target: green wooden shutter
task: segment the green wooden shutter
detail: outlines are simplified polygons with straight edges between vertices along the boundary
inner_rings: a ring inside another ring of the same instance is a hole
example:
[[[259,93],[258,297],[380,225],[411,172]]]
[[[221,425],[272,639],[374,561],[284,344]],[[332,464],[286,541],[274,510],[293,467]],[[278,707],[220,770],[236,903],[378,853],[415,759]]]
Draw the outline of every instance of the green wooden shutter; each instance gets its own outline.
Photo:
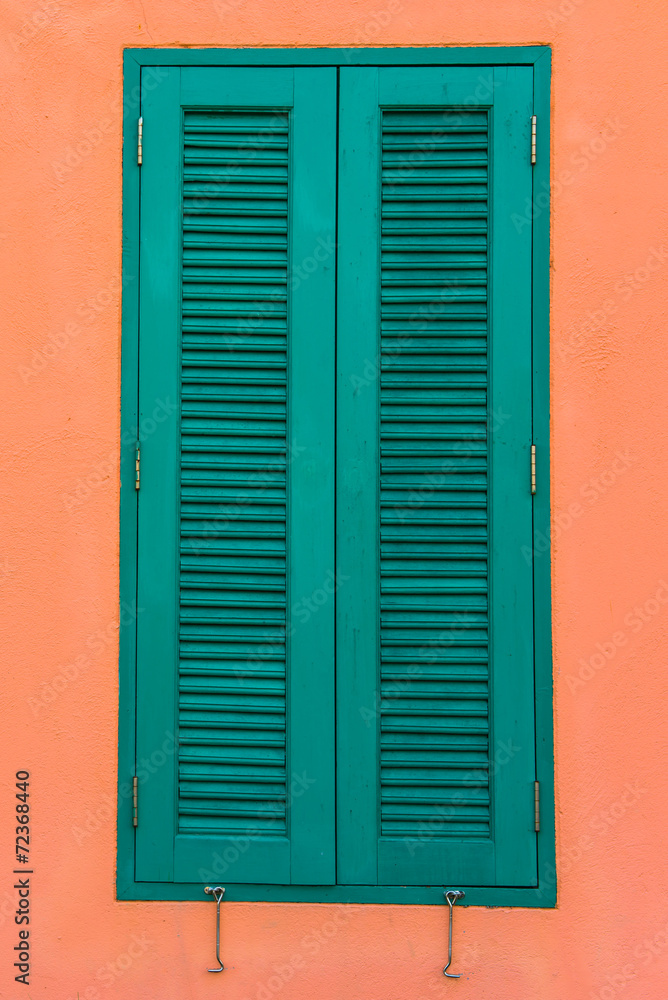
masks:
[[[475,70],[342,68],[340,94],[338,348],[338,567],[350,582],[339,594],[337,631],[338,815],[339,881],[364,884],[533,885],[536,880],[536,846],[532,810],[534,780],[532,570],[520,553],[531,549],[529,454],[531,435],[531,239],[512,225],[531,193],[529,152],[532,76],[528,68],[482,68]]]
[[[137,848],[137,880],[201,881],[212,868],[234,882],[321,884],[334,881],[334,721],[333,602],[312,604],[310,598],[328,587],[334,568],[334,409],[335,71],[330,69],[171,69],[144,104],[144,149],[141,181],[140,426],[144,428],[139,499],[137,751],[140,801]]]

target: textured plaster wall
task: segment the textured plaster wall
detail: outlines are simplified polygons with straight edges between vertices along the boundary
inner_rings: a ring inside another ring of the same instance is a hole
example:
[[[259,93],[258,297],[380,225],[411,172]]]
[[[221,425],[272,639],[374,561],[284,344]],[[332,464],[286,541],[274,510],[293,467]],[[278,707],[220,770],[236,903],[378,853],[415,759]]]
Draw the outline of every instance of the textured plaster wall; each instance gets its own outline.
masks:
[[[667,24],[663,5],[655,0],[321,0],[231,0],[227,2],[138,0],[5,0],[0,11],[1,328],[2,436],[0,583],[3,646],[0,793],[0,996],[59,1000],[229,998],[412,1000],[456,994],[478,1000],[664,998],[668,990],[668,867],[665,862],[668,619],[666,294],[668,285],[666,213]],[[228,971],[216,978],[203,971],[212,960],[213,910],[209,903],[116,902],[114,889],[117,702],[118,497],[121,201],[121,53],[125,46],[491,45],[553,44],[552,391],[553,553],[558,906],[555,910],[468,909],[456,912],[455,964],[465,977],[447,983],[440,974],[447,948],[444,908],[224,904],[223,952]],[[14,983],[13,773],[24,766],[32,772],[34,886],[32,900],[30,987]]]

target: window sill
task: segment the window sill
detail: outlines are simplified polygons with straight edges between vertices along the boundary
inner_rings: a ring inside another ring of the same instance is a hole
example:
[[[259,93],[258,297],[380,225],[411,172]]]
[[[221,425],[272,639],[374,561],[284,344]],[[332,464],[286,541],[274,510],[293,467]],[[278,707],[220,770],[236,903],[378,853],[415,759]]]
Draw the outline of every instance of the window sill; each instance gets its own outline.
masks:
[[[242,902],[360,904],[444,905],[443,893],[446,886],[407,887],[403,886],[284,886],[253,884],[228,884],[222,876],[215,880],[225,887],[225,902]],[[466,887],[458,884],[446,888],[463,888],[466,897],[457,906],[552,908],[556,907],[556,886],[553,880],[547,880],[543,887]],[[203,884],[191,883],[173,883],[131,882],[123,884],[118,880],[117,899],[127,900],[206,901]]]

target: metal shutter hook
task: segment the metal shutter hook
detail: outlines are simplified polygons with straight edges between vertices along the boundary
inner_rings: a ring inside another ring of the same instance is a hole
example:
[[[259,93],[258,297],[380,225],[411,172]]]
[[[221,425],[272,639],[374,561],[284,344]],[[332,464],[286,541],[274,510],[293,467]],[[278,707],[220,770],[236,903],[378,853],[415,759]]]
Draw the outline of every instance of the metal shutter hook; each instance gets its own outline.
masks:
[[[208,886],[204,888],[204,892],[208,894],[213,894],[215,898],[217,906],[216,917],[216,958],[221,968],[211,969],[206,970],[215,973],[224,971],[224,966],[220,958],[219,952],[220,948],[220,905],[224,895],[225,889],[220,886],[212,887]]]
[[[448,890],[443,893],[449,908],[449,925],[448,948],[448,961],[443,970],[443,974],[449,978],[460,978],[460,974],[452,974],[447,971],[451,964],[452,960],[452,945],[453,923],[453,906],[455,902],[465,896],[464,890]]]

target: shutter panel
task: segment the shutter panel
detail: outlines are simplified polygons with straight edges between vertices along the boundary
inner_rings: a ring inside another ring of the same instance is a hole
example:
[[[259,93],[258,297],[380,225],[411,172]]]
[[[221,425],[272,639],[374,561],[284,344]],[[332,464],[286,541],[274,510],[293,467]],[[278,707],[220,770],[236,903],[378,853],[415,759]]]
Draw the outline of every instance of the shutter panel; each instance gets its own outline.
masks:
[[[528,478],[531,413],[530,239],[515,232],[509,218],[530,196],[530,169],[521,143],[528,132],[531,72],[503,69],[480,100],[482,77],[463,70],[341,70],[340,180],[338,509],[343,523],[338,545],[340,572],[363,585],[341,594],[338,639],[338,714],[347,711],[345,735],[339,734],[339,856],[341,881],[387,884],[535,884],[536,867],[530,796],[534,772],[531,566],[520,557],[521,545],[531,548],[531,503]]]
[[[299,602],[323,586],[325,569],[333,568],[333,388],[335,74],[329,70],[198,70],[170,71],[167,89],[157,91],[144,112],[144,163],[142,173],[142,284],[140,410],[146,415],[160,392],[179,401],[178,417],[145,441],[139,499],[139,603],[147,606],[139,620],[138,744],[147,754],[162,732],[177,732],[178,752],[146,779],[137,834],[139,878],[202,881],[212,869],[232,882],[307,883],[333,881],[333,602],[304,621]],[[309,281],[300,280],[300,263],[307,267]],[[181,205],[179,218],[168,206]]]

